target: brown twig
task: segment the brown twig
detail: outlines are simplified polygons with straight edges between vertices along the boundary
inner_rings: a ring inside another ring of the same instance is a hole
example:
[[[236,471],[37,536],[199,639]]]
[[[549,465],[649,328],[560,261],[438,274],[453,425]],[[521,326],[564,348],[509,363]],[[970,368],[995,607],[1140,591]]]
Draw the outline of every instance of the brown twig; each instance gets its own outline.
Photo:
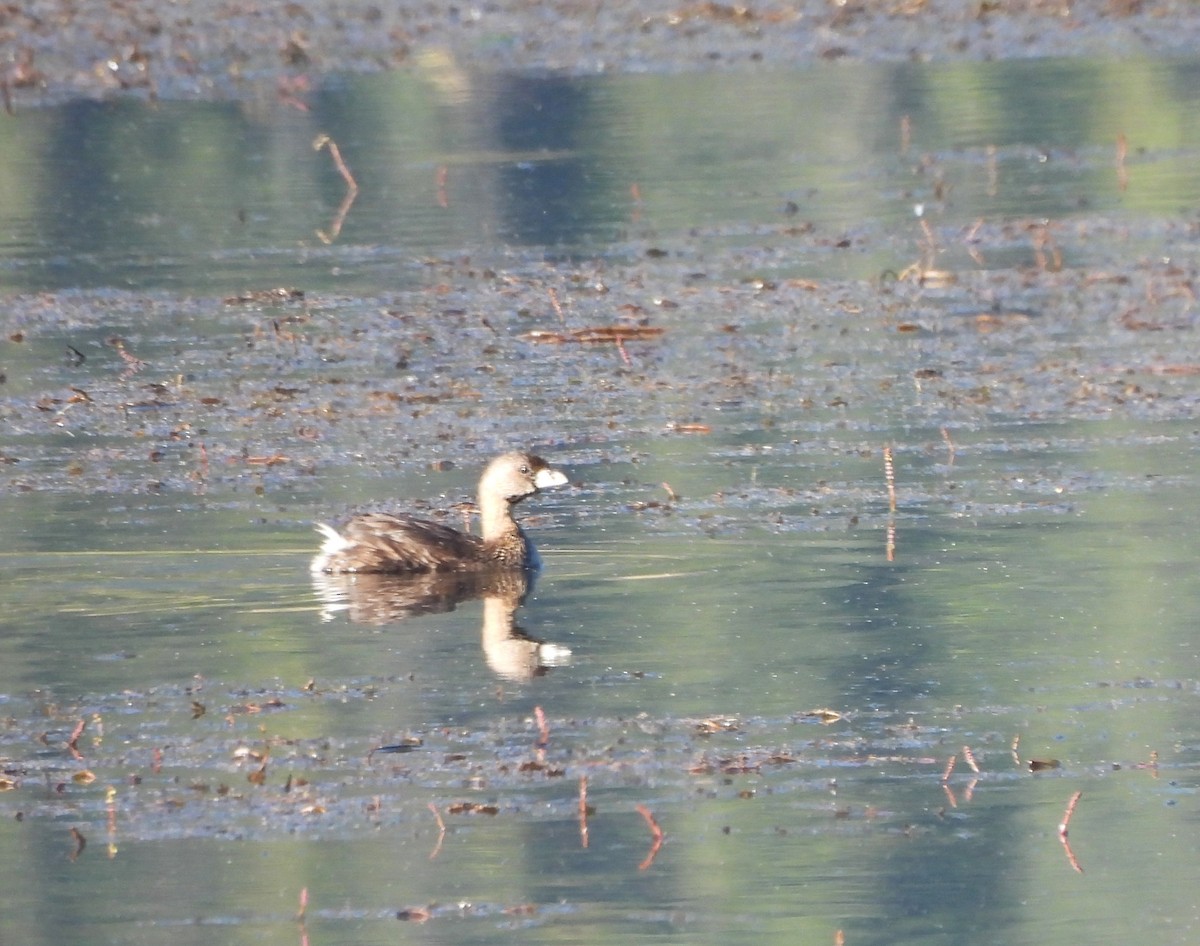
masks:
[[[79,739],[86,727],[86,720],[80,717],[71,735],[67,741],[66,746],[74,759],[81,760],[84,758],[77,745]]]
[[[358,186],[356,181],[342,157],[337,143],[327,134],[321,134],[315,139],[313,144],[314,150],[319,151],[323,148],[328,148],[336,168],[350,191],[357,193]]]
[[[975,774],[979,774],[980,770],[970,746],[964,746],[962,750],[962,754],[965,761]]]
[[[921,243],[922,249],[922,262],[917,276],[933,269],[937,259],[938,246],[936,237],[926,219],[922,216],[919,221],[923,236]]]
[[[955,459],[955,446],[947,427],[943,426],[940,430],[943,440],[946,445],[948,453],[947,462],[947,466],[953,466]]]
[[[449,206],[448,185],[448,168],[444,165],[437,167],[436,176],[437,202],[439,207],[446,210]]]
[[[317,229],[316,234],[323,243],[330,244],[338,237],[349,211],[357,196],[359,188],[355,179],[342,157],[337,143],[326,134],[321,134],[313,142],[314,150],[319,151],[323,148],[328,148],[336,168],[347,185],[347,189],[328,233]]]
[[[985,266],[985,261],[983,256],[976,245],[978,242],[978,233],[984,224],[983,218],[978,218],[965,235],[963,240],[968,254],[977,265],[981,267]]]
[[[1068,826],[1077,805],[1082,795],[1082,791],[1076,791],[1070,799],[1058,828],[1059,839],[1062,844],[1070,866],[1078,873],[1085,873],[1071,848],[1068,839]]]
[[[564,333],[545,330],[535,330],[524,333],[521,337],[530,342],[544,344],[557,344],[578,343],[583,344],[606,343],[615,344],[632,341],[654,340],[665,334],[665,329],[658,327],[635,325],[607,325],[588,327]]]
[[[895,514],[897,507],[895,484],[895,473],[892,448],[889,446],[884,446],[883,452],[885,479],[889,501],[889,511]]]
[[[645,820],[651,832],[653,841],[651,848],[647,855],[639,865],[639,870],[646,870],[652,865],[662,845],[665,835],[651,811],[643,805],[638,804],[635,809]]]
[[[536,746],[540,749],[544,748],[548,745],[550,733],[548,723],[545,714],[540,705],[534,707],[534,717],[539,730],[539,737]]]
[[[565,324],[565,314],[562,306],[560,302],[556,291],[553,287],[549,287],[547,291],[552,306],[561,324]]]
[[[116,789],[111,786],[106,788],[105,800],[106,814],[106,826],[110,839],[115,834],[116,828]]]
[[[357,196],[357,190],[346,192],[328,231],[316,230],[315,233],[322,242],[328,245],[335,241],[338,237],[350,210]]]
[[[957,808],[958,806],[957,799],[953,791],[947,783],[943,782],[942,787],[947,797],[947,801],[951,808]]]
[[[120,376],[123,381],[147,367],[147,363],[134,356],[126,349],[124,340],[120,338],[113,338],[108,341],[117,351],[125,364],[124,368]]]
[[[439,831],[439,837],[434,849],[429,856],[429,860],[435,859],[440,852],[446,833],[446,828],[445,823],[437,807],[433,802],[429,802],[428,807],[435,817]]]
[[[1032,240],[1037,268],[1043,272],[1058,272],[1062,270],[1063,260],[1061,248],[1056,244],[1048,224],[1038,224],[1032,228]]]
[[[1071,867],[1078,873],[1083,874],[1083,869],[1070,846],[1066,837],[1060,837],[1060,841],[1063,846],[1065,854]]]
[[[946,784],[948,782],[957,762],[957,755],[953,755],[948,758],[941,777],[942,784]]]
[[[69,856],[69,860],[73,862],[77,860],[84,850],[87,844],[86,837],[76,828],[72,826],[70,833],[76,847]]]
[[[1062,820],[1059,825],[1058,830],[1060,837],[1064,838],[1067,836],[1069,823],[1073,814],[1082,795],[1082,791],[1076,791],[1070,799],[1068,803]]]

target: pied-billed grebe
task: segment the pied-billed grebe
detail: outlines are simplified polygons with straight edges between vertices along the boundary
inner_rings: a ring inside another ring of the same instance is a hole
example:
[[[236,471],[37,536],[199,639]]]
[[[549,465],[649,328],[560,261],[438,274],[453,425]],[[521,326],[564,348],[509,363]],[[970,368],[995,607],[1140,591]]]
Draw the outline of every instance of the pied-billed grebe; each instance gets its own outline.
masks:
[[[482,536],[476,536],[427,520],[406,515],[366,514],[353,517],[340,532],[322,523],[317,528],[326,538],[311,567],[313,573],[383,573],[396,574],[505,568],[539,568],[540,562],[536,550],[512,517],[512,506],[541,489],[565,484],[568,477],[533,454],[514,452],[497,457],[487,466],[479,482],[478,497]]]

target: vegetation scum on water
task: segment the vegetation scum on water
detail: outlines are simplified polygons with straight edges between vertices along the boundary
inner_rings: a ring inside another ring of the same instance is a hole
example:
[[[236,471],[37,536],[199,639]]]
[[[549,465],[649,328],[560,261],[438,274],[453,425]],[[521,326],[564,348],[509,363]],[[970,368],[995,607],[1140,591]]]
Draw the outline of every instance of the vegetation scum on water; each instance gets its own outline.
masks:
[[[0,491],[206,494],[213,499],[251,483],[267,494],[354,467],[378,477],[401,465],[462,456],[524,442],[531,430],[580,467],[622,456],[645,438],[699,437],[716,451],[837,452],[874,454],[868,478],[848,488],[882,494],[881,451],[901,423],[914,439],[890,444],[902,469],[961,459],[980,430],[1009,429],[1008,449],[1019,449],[1030,434],[1081,421],[1173,422],[1196,416],[1200,359],[1192,326],[1194,271],[1171,260],[1123,257],[1132,239],[1128,225],[1099,218],[1059,225],[1020,221],[920,236],[963,254],[1025,256],[1024,265],[948,273],[923,265],[870,282],[775,277],[775,248],[738,254],[738,273],[703,262],[694,236],[676,246],[631,248],[624,257],[580,265],[510,260],[506,269],[466,260],[425,261],[415,288],[365,297],[296,290],[236,292],[222,299],[108,290],[37,294],[9,299],[4,386],[0,388]],[[805,253],[832,256],[872,243],[866,233],[843,241],[780,226],[771,240],[801,243]],[[1152,237],[1183,252],[1197,240],[1191,224],[1183,220]]]
[[[382,678],[326,687],[314,679],[299,688],[231,692],[200,679],[187,688],[161,687],[65,705],[30,696],[10,699],[0,746],[5,758],[0,784],[0,809],[16,819],[39,818],[76,825],[75,833],[108,843],[186,837],[258,838],[298,833],[336,839],[384,829],[425,830],[434,858],[448,829],[469,831],[473,818],[577,820],[584,848],[607,818],[640,812],[652,827],[644,869],[650,866],[663,838],[652,812],[695,798],[788,806],[778,817],[799,820],[810,830],[838,831],[845,821],[867,830],[907,835],[954,830],[955,812],[989,791],[1015,791],[1030,776],[1062,779],[1064,802],[1071,787],[1093,777],[1157,778],[1161,770],[1157,752],[1143,759],[1078,761],[1066,768],[1057,758],[1027,756],[1018,733],[995,733],[1025,713],[1026,707],[949,708],[920,724],[896,711],[840,713],[826,708],[803,710],[781,719],[713,717],[552,718],[538,706],[527,716],[499,713],[487,725],[444,725],[406,732],[398,741],[284,737],[272,731],[288,727],[280,718],[322,701],[373,700],[388,688],[420,682]],[[1174,681],[1112,681],[1118,690],[1176,689]],[[1182,771],[1196,764],[1182,758],[1167,769]]]
[[[1032,1],[998,3],[975,0],[885,0],[832,4],[821,0],[735,4],[662,0],[581,5],[503,0],[471,7],[378,3],[362,0],[339,3],[300,2],[272,5],[187,0],[165,6],[155,0],[69,6],[41,0],[9,9],[0,23],[5,64],[0,75],[0,92],[7,110],[76,98],[139,97],[181,99],[259,98],[269,89],[285,102],[307,93],[323,75],[415,67],[444,72],[448,67],[575,74],[794,67],[812,62],[989,60],[1065,56],[1191,55],[1200,45],[1200,9],[1185,0],[1116,0],[1093,4]]]

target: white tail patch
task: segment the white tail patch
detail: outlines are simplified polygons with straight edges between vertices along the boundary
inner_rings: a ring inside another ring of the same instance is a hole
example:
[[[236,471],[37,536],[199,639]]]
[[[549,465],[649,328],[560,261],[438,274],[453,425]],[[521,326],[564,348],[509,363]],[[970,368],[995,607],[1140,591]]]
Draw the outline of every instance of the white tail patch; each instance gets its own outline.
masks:
[[[311,565],[311,573],[320,574],[326,571],[331,557],[350,547],[351,543],[333,528],[327,524],[319,523],[316,527],[317,531],[325,537],[319,553],[315,556]]]

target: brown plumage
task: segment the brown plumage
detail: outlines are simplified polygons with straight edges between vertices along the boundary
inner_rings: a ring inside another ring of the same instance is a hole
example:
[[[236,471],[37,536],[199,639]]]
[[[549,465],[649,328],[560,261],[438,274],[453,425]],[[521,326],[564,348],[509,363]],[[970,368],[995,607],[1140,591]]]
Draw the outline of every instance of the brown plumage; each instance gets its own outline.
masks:
[[[417,517],[376,513],[355,516],[338,531],[324,524],[317,526],[326,539],[311,566],[313,573],[420,573],[515,568],[537,569],[540,564],[536,551],[512,516],[512,506],[541,489],[566,484],[566,476],[535,455],[515,452],[502,455],[490,462],[479,481],[478,496],[482,536],[477,536]]]

